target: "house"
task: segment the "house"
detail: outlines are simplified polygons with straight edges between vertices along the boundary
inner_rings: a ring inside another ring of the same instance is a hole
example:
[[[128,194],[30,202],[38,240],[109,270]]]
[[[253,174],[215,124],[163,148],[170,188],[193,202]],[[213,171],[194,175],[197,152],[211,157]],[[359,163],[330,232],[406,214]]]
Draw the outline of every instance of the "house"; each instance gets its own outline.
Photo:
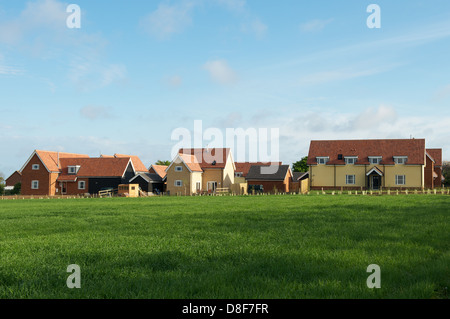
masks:
[[[167,172],[166,174],[166,169],[169,167],[165,165],[157,165],[153,164],[155,165],[151,165],[149,169],[149,172],[153,174],[157,174],[162,178],[160,179],[165,179]]]
[[[427,158],[431,158],[425,148],[425,139],[368,139],[366,140],[333,140],[311,141],[307,163],[309,167],[311,189],[368,189],[377,190],[381,188],[390,188],[394,189],[405,188],[413,188],[418,189],[430,186],[429,180],[433,174],[430,163],[427,170]]]
[[[251,166],[256,165],[270,165],[270,163],[264,162],[235,162],[235,168],[236,166],[235,175],[235,182],[245,182],[245,178],[250,170]],[[272,164],[277,165],[282,165],[282,162],[275,162]]]
[[[309,172],[292,172],[293,176],[292,180],[293,179],[290,192],[291,191],[292,192],[306,194],[309,190]]]
[[[136,175],[136,171],[131,158],[121,157],[115,158],[68,158],[60,159],[61,172],[57,180],[59,187],[56,192],[56,195],[75,195],[87,193],[91,194],[95,194],[102,190],[113,189],[117,189],[120,184],[127,184],[132,177]]]
[[[129,182],[139,184],[140,189],[146,192],[156,194],[160,194],[165,192],[165,184],[164,179],[160,175],[153,173],[139,173],[133,177]]]
[[[442,186],[443,177],[442,172],[442,149],[426,149],[426,155],[427,153],[426,159],[425,176],[425,187],[430,189],[443,187]]]
[[[264,172],[264,168],[269,166],[267,165],[252,165],[250,168],[246,177],[246,180],[248,184],[248,191],[250,194],[253,190],[257,192],[270,193],[287,193],[291,191],[292,184],[293,180],[293,175],[289,165],[277,165],[276,172],[268,174]]]
[[[87,155],[61,152],[35,150],[26,162],[20,171],[22,175],[22,186],[21,193],[24,195],[45,195],[49,196],[60,195],[72,195],[88,193],[93,194],[105,189],[116,189],[119,184],[127,183],[137,173],[135,166],[142,170],[141,164],[146,169],[139,158],[132,156],[128,157],[114,156],[102,156],[98,158],[91,158]]]
[[[14,173],[5,180],[5,186],[8,187],[13,187],[17,184],[22,182],[22,175],[20,171],[15,171]]]
[[[178,153],[166,170],[167,193],[171,195],[177,194],[180,195],[190,195],[203,192],[214,193],[219,188],[230,188],[234,183],[234,179],[235,165],[229,148],[199,148],[197,149],[180,149]]]

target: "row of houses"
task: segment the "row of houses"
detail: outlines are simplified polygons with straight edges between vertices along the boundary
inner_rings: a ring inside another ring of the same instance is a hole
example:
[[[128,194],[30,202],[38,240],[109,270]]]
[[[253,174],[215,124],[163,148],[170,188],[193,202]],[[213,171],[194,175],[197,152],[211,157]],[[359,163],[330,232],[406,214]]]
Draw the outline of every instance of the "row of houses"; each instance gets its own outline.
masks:
[[[384,139],[382,140],[345,140],[311,141],[308,157],[309,172],[300,173],[292,171],[289,165],[278,162],[271,163],[253,162],[235,162],[230,148],[216,148],[180,149],[169,166],[153,165],[147,168],[138,157],[133,155],[115,154],[111,156],[102,155],[94,158],[87,155],[37,150],[33,152],[21,169],[10,176],[6,181],[8,185],[20,181],[22,185],[21,191],[23,195],[45,195],[49,196],[62,195],[93,194],[106,190],[117,189],[124,184],[137,184],[142,191],[155,194],[186,195],[213,193],[229,191],[239,194],[250,192],[279,193],[296,192],[304,193],[311,189],[346,189],[415,188],[434,188],[442,186],[442,149],[426,149],[424,139]]]

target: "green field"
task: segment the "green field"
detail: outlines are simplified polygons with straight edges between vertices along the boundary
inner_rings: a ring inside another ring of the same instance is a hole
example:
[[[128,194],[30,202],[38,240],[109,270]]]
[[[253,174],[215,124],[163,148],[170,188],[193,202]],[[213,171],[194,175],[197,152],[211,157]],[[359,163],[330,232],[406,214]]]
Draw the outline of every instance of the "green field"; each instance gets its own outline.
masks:
[[[149,298],[154,299],[177,298],[294,298],[448,298],[447,288],[450,283],[449,225],[450,195],[363,196],[299,195],[224,197],[182,197],[34,200],[0,200],[0,298]],[[78,264],[81,268],[81,289],[68,289],[66,284],[68,264]],[[366,286],[368,264],[378,264],[381,268],[381,289],[370,289]]]

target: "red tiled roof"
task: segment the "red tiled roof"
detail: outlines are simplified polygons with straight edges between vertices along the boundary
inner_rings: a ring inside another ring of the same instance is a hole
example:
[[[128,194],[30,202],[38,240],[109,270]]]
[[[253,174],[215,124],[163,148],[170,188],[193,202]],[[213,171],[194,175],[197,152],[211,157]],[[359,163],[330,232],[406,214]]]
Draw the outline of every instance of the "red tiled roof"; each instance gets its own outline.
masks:
[[[115,154],[114,157],[119,158],[131,158],[134,168],[136,172],[149,172],[145,165],[142,162],[138,156],[132,155]]]
[[[196,161],[196,157],[193,155],[182,154],[180,153],[179,155],[184,162],[188,167],[190,170],[194,172],[194,171],[201,172],[203,171],[199,163],[197,162]]]
[[[131,158],[68,158],[64,159],[60,159],[62,170],[61,174],[58,180],[64,180],[70,177],[67,176],[88,177],[122,177],[129,162]],[[79,172],[75,175],[68,174],[68,166],[80,166]]]
[[[191,161],[198,164],[202,169],[209,168],[224,168],[226,164],[227,159],[230,152],[230,148],[213,148],[209,149],[203,148],[202,149],[198,148],[199,149],[180,149],[178,154],[190,155],[195,156]]]
[[[368,139],[366,140],[333,140],[311,141],[310,146],[307,164],[312,165],[317,164],[317,157],[329,157],[328,165],[345,165],[345,159],[339,160],[337,155],[350,156],[358,156],[358,160],[355,164],[369,164],[368,159],[369,156],[382,156],[381,165],[394,165],[393,156],[408,156],[407,165],[424,165],[425,161],[425,139],[383,139],[375,140]]]
[[[169,167],[165,165],[152,165],[150,169],[150,171],[153,167],[154,172],[160,176],[162,178],[164,178],[166,175],[167,174],[166,169]]]
[[[246,177],[252,165],[270,165],[270,163],[260,162],[235,162],[236,169],[235,172],[241,172],[243,175],[243,177]],[[275,162],[272,164],[278,165],[282,165],[282,162]]]
[[[60,152],[59,152],[36,150],[36,152],[39,157],[48,170],[52,172],[56,172],[60,171],[60,166],[58,162],[58,157],[59,159],[60,160],[66,158],[89,158],[89,155]]]
[[[436,166],[442,166],[442,149],[426,149],[427,152],[434,161]]]

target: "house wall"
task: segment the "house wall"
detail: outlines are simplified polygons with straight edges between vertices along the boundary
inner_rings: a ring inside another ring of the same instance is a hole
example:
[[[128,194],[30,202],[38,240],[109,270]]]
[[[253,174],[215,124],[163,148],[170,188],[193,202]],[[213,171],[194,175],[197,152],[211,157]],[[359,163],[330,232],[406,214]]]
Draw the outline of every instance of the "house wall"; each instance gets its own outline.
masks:
[[[438,176],[435,180],[434,178],[434,186],[435,188],[439,188],[442,187],[442,169],[439,165],[439,167],[435,166],[435,169],[434,169]]]
[[[191,174],[187,166],[181,161],[177,158],[177,162],[170,166],[167,172],[167,186],[166,191],[172,195],[190,195],[189,192],[190,190],[192,194]],[[175,180],[183,180],[183,186],[179,187],[175,186]],[[176,172],[175,169],[176,166],[182,166],[183,170],[180,172]]]
[[[79,195],[87,193],[91,193],[89,191],[89,179],[87,178],[78,178],[76,182],[67,182],[66,195]],[[85,181],[85,189],[83,190],[78,189],[78,182],[80,181]],[[61,193],[61,189],[62,189],[59,182],[57,182],[58,193],[56,194],[60,195]]]
[[[427,156],[426,157],[426,165],[424,170],[425,186],[427,188],[434,188],[434,182],[433,178],[434,164],[432,160]]]
[[[5,186],[12,186],[12,187],[19,183],[21,183],[22,179],[21,175],[17,172],[14,172],[10,177],[5,180]]]
[[[223,186],[221,187],[225,187],[230,188],[235,182],[235,176],[234,178],[235,171],[233,165],[233,160],[231,156],[231,152],[229,152],[229,153],[226,164],[223,170]]]
[[[342,166],[322,165],[310,166],[310,189],[330,189],[335,188],[354,189],[367,188],[367,178],[366,173],[376,166],[384,172],[381,186],[384,188],[388,187],[393,188],[421,188],[424,184],[424,165],[394,165],[390,166],[378,165],[351,165]],[[395,184],[395,175],[406,175],[406,184],[401,186]],[[350,185],[346,183],[346,175],[355,175],[355,184]]]
[[[23,168],[22,173],[22,179],[21,194],[26,195],[54,195],[50,189],[51,178],[50,178],[52,174],[48,172],[44,165],[40,160],[36,153],[30,160],[27,165]],[[33,180],[39,180],[39,189],[35,190],[31,189],[31,184]],[[32,164],[40,164],[39,170],[32,170]],[[51,180],[55,180],[54,175]],[[57,177],[58,174],[53,174]]]
[[[207,183],[210,182],[217,182],[217,187],[220,188],[226,187],[228,186],[224,186],[223,177],[223,169],[214,169],[210,168],[212,169],[204,169],[203,173],[202,182],[202,189],[203,191],[207,191],[207,187],[208,187]]]
[[[262,185],[264,193],[269,193],[273,194],[274,192],[275,187],[277,192],[288,192],[288,187],[285,183],[284,181],[256,181],[248,180],[247,183],[249,186],[252,185]]]
[[[191,175],[191,183],[190,181],[191,189],[191,194],[193,194],[197,193],[196,183],[199,182],[201,183],[201,189],[203,189],[202,178],[203,173],[201,172],[192,172]]]

